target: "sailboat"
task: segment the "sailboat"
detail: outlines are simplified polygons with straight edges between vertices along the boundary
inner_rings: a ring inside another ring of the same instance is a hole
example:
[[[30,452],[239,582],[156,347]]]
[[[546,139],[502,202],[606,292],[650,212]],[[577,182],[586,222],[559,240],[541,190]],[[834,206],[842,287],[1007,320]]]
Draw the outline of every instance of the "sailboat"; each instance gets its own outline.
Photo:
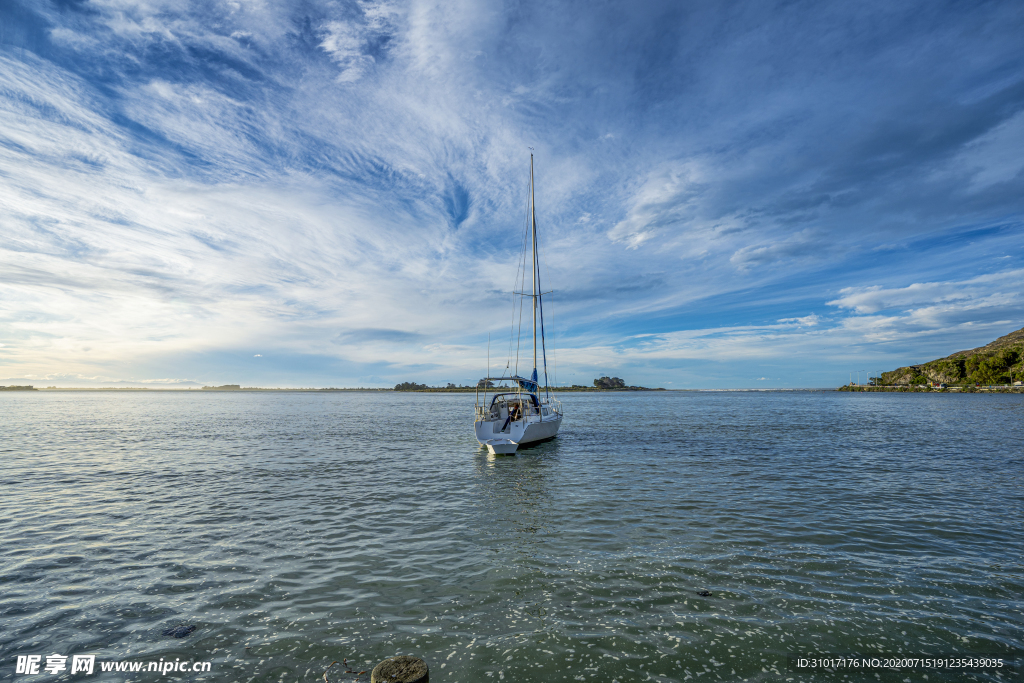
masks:
[[[531,152],[530,165],[530,242],[532,266],[532,293],[514,292],[518,296],[532,299],[533,369],[529,378],[518,375],[518,359],[514,372],[498,377],[485,377],[478,385],[475,408],[475,434],[478,441],[492,454],[514,454],[519,446],[554,438],[557,434],[563,418],[561,402],[552,398],[549,390],[543,315],[543,296],[540,280],[535,202],[533,156]],[[538,376],[538,332],[544,378],[543,397]],[[494,395],[489,397],[488,392],[494,381],[507,385],[496,389]],[[479,394],[483,388],[483,401]]]

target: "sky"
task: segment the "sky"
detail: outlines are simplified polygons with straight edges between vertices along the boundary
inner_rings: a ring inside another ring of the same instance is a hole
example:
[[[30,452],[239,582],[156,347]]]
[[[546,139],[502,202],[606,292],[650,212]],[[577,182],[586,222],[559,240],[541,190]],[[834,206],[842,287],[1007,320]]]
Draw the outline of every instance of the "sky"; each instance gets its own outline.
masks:
[[[577,2],[165,0],[6,0],[0,3],[0,384],[179,387],[225,384],[268,387],[386,387],[401,382],[470,384],[515,362],[515,286],[527,210],[531,150],[535,156],[536,206],[551,383],[589,385],[600,375],[668,389],[828,387],[983,344],[1024,326],[1024,8],[1021,2]],[[523,328],[518,370],[528,373],[529,330]]]

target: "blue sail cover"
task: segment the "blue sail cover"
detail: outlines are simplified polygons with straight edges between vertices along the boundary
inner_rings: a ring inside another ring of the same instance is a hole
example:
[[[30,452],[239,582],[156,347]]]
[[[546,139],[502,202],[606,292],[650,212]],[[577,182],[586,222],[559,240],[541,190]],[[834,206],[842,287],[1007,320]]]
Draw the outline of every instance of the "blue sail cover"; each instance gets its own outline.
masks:
[[[523,390],[524,390],[530,393],[538,393],[538,377],[537,370],[533,369],[532,378],[528,379],[518,376],[511,377]]]

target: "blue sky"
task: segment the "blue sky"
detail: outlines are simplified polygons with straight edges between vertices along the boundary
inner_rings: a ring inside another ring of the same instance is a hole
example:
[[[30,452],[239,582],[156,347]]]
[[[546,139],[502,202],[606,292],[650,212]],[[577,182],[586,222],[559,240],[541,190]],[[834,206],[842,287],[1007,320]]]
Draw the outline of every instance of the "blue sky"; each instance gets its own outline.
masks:
[[[66,386],[238,384],[262,386],[389,386],[401,381],[470,383],[484,374],[489,333],[493,367],[505,366],[531,147],[536,152],[537,204],[549,333],[558,383],[587,383],[607,373],[637,384],[681,388],[837,386],[853,371],[874,373],[986,343],[1024,325],[1024,9],[1020,2],[687,2],[573,3],[8,0],[0,5],[0,382]]]

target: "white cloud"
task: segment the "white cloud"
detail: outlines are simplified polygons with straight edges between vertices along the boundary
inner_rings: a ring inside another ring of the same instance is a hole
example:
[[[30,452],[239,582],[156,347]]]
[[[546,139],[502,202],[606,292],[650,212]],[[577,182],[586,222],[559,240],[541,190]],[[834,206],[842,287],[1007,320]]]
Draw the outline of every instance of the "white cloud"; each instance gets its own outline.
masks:
[[[353,82],[359,80],[367,71],[373,67],[375,60],[372,56],[363,52],[367,39],[365,28],[349,22],[334,21],[325,24],[324,31],[325,35],[320,47],[325,50],[338,65],[341,70],[337,78],[337,82]]]
[[[699,202],[708,181],[705,169],[696,160],[679,164],[675,164],[648,175],[644,183],[632,194],[630,208],[626,217],[615,225],[608,233],[609,239],[626,244],[629,249],[636,249],[653,238],[663,236],[666,232],[679,233],[687,230],[699,215]]]
[[[811,315],[800,317],[779,319],[778,323],[792,323],[801,326],[814,326],[819,324],[822,320],[817,314],[809,314]]]
[[[863,287],[850,287],[840,290],[841,297],[827,302],[828,305],[854,310],[857,314],[869,314],[888,309],[915,309],[922,316],[924,311],[972,309],[1009,302],[1023,293],[1024,270],[1008,270],[958,281],[914,283],[904,287],[886,288],[879,285]],[[1008,293],[992,292],[993,288],[998,288]]]

